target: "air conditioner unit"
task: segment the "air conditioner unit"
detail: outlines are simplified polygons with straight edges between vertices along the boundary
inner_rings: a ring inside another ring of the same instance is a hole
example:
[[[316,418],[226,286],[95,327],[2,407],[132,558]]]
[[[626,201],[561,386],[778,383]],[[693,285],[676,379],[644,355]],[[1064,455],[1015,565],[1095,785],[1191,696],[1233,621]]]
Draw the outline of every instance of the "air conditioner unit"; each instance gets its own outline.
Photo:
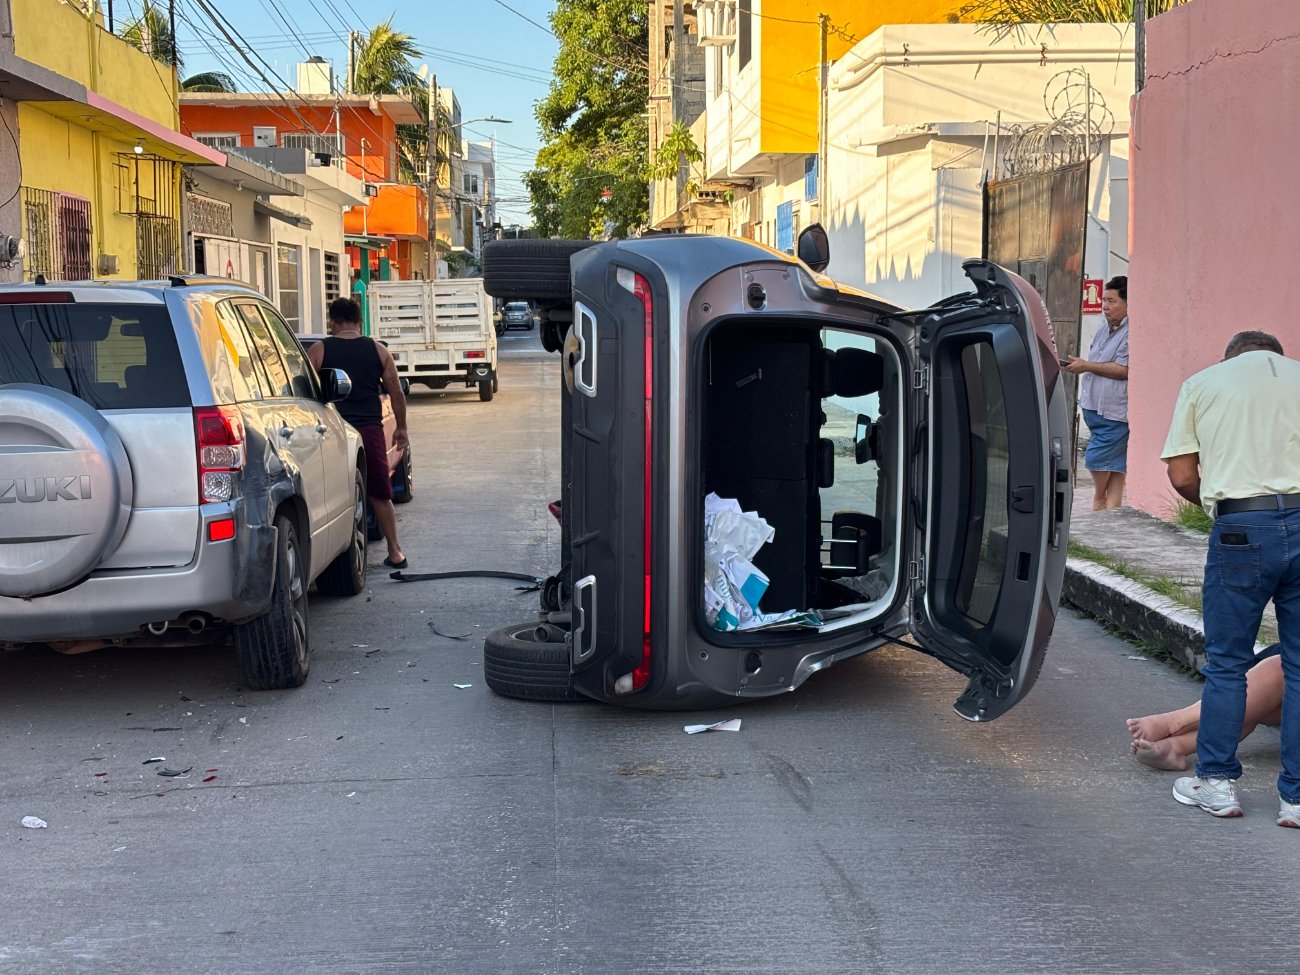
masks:
[[[695,5],[698,27],[698,44],[703,47],[724,47],[735,43],[737,36],[737,0],[697,0]]]
[[[101,276],[112,276],[118,274],[120,265],[118,255],[106,254],[98,254],[96,269],[96,273]]]

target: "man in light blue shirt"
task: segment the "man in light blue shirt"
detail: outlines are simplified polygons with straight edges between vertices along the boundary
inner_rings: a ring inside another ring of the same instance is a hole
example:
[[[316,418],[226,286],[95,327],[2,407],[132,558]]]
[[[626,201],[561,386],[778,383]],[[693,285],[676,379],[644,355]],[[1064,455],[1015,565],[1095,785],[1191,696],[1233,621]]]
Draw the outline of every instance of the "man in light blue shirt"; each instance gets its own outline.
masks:
[[[1116,276],[1106,283],[1102,302],[1107,328],[1099,329],[1092,342],[1088,360],[1068,355],[1063,363],[1065,370],[1081,377],[1079,403],[1090,433],[1089,445],[1085,453],[1085,465],[1094,480],[1094,510],[1119,507],[1122,503],[1126,473],[1126,457],[1129,432],[1127,387],[1128,375],[1128,349],[1127,276]]]

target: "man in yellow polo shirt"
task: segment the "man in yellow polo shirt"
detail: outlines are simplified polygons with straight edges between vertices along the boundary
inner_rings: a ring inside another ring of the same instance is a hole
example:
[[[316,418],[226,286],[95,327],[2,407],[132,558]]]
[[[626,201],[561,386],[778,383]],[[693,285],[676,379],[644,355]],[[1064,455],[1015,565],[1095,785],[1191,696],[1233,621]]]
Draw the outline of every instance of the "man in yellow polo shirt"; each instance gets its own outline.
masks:
[[[1241,332],[1231,338],[1221,362],[1190,377],[1181,388],[1163,455],[1171,483],[1181,496],[1205,507],[1214,515],[1204,576],[1203,611],[1207,660],[1197,743],[1197,775],[1175,780],[1173,798],[1223,818],[1243,815],[1234,784],[1243,769],[1235,754],[1244,719],[1247,670],[1254,664],[1254,644],[1264,608],[1271,598],[1277,611],[1285,686],[1282,723],[1279,825],[1300,829],[1300,362],[1285,357],[1279,340],[1265,332]]]

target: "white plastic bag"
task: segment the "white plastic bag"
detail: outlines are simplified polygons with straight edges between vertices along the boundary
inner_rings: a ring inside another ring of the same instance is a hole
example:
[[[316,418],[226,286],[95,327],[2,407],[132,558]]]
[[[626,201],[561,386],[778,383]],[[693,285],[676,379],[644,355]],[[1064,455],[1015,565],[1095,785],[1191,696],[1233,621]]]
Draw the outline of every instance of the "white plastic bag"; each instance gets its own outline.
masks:
[[[719,498],[716,494],[709,494],[705,503],[705,580],[704,595],[706,620],[717,630],[728,631],[743,628],[754,620],[761,599],[769,584],[769,578],[751,562],[761,546],[774,538],[774,529],[755,512],[743,512],[736,500]]]

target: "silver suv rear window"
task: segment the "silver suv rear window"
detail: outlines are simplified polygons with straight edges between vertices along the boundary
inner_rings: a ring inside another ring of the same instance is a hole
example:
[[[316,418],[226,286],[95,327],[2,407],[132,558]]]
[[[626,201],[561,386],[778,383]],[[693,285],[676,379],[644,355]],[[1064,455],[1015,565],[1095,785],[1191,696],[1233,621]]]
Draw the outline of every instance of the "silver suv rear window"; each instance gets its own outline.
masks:
[[[0,383],[28,383],[54,387],[73,394],[97,409],[141,409],[191,406],[191,398],[171,319],[165,307],[157,305],[59,303],[0,305]]]

